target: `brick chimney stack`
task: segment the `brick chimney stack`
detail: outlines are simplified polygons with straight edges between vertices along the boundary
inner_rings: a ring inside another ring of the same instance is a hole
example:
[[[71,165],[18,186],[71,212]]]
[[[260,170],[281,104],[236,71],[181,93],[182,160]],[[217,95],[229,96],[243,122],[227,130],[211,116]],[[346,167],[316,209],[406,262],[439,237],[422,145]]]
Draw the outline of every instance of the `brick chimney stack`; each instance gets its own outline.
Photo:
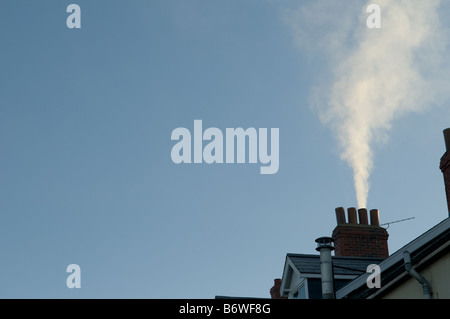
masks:
[[[450,215],[450,128],[448,128],[443,131],[446,148],[446,152],[444,154],[441,158],[440,163],[440,168],[443,174],[446,194],[448,209],[449,217]]]
[[[375,209],[370,210],[370,226],[366,208],[362,208],[357,211],[354,207],[348,208],[348,223],[346,219],[344,207],[338,207],[336,210],[337,225],[333,231],[332,236],[334,240],[335,256],[367,257],[386,258],[389,256],[387,240],[388,236],[386,229],[380,227],[379,218],[379,211]]]
[[[274,279],[274,285],[270,290],[271,299],[286,299],[286,297],[281,297],[280,291],[282,280],[278,278],[276,279]]]

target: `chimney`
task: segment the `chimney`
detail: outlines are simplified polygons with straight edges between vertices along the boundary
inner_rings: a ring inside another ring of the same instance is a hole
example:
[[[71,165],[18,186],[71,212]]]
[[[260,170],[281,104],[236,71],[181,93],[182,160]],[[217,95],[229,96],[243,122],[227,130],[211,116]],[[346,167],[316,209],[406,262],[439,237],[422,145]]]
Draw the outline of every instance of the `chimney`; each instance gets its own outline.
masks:
[[[331,252],[334,248],[332,244],[334,239],[330,237],[320,237],[315,240],[317,244],[316,250],[320,252],[321,277],[322,291],[322,299],[334,299],[334,278],[332,261]]]
[[[272,299],[286,299],[286,297],[281,297],[280,291],[281,287],[282,280],[278,278],[276,279],[274,279],[274,285],[270,290],[270,294]]]
[[[450,217],[450,128],[448,128],[443,131],[446,148],[446,152],[444,154],[441,158],[440,163],[440,168],[443,174],[444,180],[445,189],[447,201],[448,211]]]
[[[345,211],[343,207],[339,207],[335,209],[336,213],[337,225],[333,231],[332,236],[334,242],[335,256],[367,257],[386,258],[389,256],[387,240],[388,236],[386,229],[380,227],[379,216],[379,211],[375,209],[370,210],[370,226],[367,209],[361,208],[357,211],[355,207],[348,208],[348,223],[345,217]],[[360,219],[358,224],[357,216]]]

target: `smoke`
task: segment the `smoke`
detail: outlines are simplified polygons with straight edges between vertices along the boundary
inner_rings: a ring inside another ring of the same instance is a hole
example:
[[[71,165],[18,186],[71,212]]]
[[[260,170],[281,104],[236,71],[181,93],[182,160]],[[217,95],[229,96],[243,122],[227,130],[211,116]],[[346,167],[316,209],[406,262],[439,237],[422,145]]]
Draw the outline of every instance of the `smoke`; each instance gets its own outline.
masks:
[[[311,56],[322,58],[325,72],[320,79],[320,84],[312,90],[312,100],[311,105],[318,113],[322,122],[331,129],[339,144],[341,152],[341,159],[347,161],[353,172],[358,207],[366,207],[369,189],[369,178],[373,168],[374,144],[387,142],[389,132],[395,119],[404,114],[411,112],[421,112],[439,102],[444,96],[449,83],[445,78],[448,74],[448,64],[445,60],[447,31],[440,25],[438,12],[440,4],[440,0],[379,0],[374,2],[381,7],[381,29],[369,29],[366,25],[366,20],[370,13],[366,13],[366,8],[371,2],[352,0],[339,5],[334,1],[318,0],[287,12],[287,22],[291,25],[296,43]]]

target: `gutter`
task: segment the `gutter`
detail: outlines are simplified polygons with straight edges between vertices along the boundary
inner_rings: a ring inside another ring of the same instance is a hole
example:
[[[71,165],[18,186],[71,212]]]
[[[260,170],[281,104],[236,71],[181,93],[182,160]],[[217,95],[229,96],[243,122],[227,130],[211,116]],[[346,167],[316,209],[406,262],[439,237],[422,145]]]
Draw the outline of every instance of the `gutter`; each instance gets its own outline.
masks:
[[[414,269],[413,268],[410,254],[408,250],[403,251],[404,266],[409,275],[412,277],[422,285],[424,299],[432,299],[431,297],[432,293],[432,289],[430,283]]]

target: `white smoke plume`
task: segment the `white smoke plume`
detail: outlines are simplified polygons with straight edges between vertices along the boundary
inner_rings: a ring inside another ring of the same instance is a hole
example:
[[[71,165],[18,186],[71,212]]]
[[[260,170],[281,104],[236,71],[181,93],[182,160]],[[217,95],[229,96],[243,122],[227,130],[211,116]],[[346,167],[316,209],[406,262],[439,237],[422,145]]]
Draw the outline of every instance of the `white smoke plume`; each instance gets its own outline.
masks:
[[[326,65],[327,74],[323,74],[319,85],[312,91],[313,105],[318,111],[322,122],[328,126],[337,138],[341,151],[341,158],[352,167],[358,207],[366,207],[369,189],[369,178],[373,168],[373,147],[375,142],[386,142],[393,122],[397,117],[409,112],[419,112],[440,102],[448,90],[448,64],[445,60],[447,52],[447,32],[440,23],[438,12],[441,0],[380,0],[367,2],[354,0],[342,2],[323,0],[316,0],[288,12],[288,23],[292,26],[296,41],[300,47],[317,56],[322,54]],[[381,29],[369,29],[366,24],[366,19],[370,14],[365,11],[370,3],[377,3],[381,8]]]

